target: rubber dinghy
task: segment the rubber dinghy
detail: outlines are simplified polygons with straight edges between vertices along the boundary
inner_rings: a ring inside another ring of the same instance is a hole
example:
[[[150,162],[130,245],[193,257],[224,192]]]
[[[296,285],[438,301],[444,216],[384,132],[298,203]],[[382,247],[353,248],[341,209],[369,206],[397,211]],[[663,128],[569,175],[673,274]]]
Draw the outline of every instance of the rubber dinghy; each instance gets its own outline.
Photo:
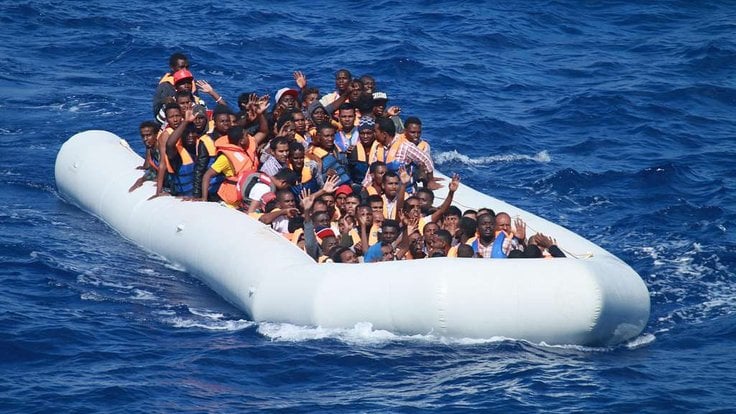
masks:
[[[554,236],[570,257],[551,259],[472,259],[442,258],[362,264],[318,264],[277,232],[244,214],[215,203],[183,201],[170,196],[147,200],[155,192],[152,181],[130,194],[127,189],[141,175],[142,158],[129,147],[128,143],[110,132],[93,130],[77,134],[62,145],[56,160],[55,173],[58,189],[65,199],[103,220],[125,237],[183,267],[254,320],[333,328],[351,328],[361,322],[370,322],[374,328],[405,334],[425,334],[456,338],[485,338],[502,337],[527,340],[535,343],[610,346],[638,336],[649,320],[650,304],[648,289],[635,271],[617,257],[567,229],[462,185],[455,195],[455,203],[463,208],[487,207],[521,216],[532,230]],[[440,190],[437,199],[447,194]]]

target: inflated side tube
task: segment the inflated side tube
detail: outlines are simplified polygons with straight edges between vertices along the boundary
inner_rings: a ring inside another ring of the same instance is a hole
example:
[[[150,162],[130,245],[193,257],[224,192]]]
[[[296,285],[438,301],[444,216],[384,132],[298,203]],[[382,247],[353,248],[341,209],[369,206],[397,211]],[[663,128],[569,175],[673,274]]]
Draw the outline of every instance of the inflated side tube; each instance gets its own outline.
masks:
[[[142,158],[131,150],[126,141],[106,131],[87,131],[75,135],[62,146],[56,160],[56,183],[63,198],[103,220],[125,237],[183,267],[254,320],[349,328],[360,322],[370,322],[374,328],[406,334],[424,334],[460,338],[507,337],[551,344],[613,345],[640,335],[649,318],[650,306],[648,290],[639,276],[624,262],[594,244],[564,228],[462,185],[455,195],[455,203],[463,208],[488,207],[523,217],[531,231],[554,235],[569,258],[509,260],[441,258],[368,264],[318,264],[282,236],[247,215],[216,203],[184,201],[167,195],[149,200],[156,190],[152,181],[131,193],[127,190],[141,174]]]

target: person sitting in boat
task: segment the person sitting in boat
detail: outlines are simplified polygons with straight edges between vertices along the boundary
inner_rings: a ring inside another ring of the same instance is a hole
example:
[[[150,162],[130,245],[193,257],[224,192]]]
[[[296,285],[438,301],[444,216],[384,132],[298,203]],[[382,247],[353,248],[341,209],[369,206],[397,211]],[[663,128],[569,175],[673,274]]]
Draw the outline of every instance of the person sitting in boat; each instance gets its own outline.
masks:
[[[441,205],[430,213],[425,215],[420,198],[417,195],[408,197],[404,201],[403,207],[404,217],[418,220],[418,230],[423,235],[423,229],[426,224],[432,222],[439,223],[450,208],[454,199],[454,195],[458,188],[461,180],[459,174],[454,174],[448,186],[448,194]],[[432,190],[422,189],[429,192],[433,196]]]
[[[476,257],[474,252],[471,246],[467,244],[461,244],[457,246],[456,257],[461,258],[471,258]]]
[[[397,133],[403,132],[404,126],[400,118],[401,108],[397,106],[392,106],[387,108],[388,97],[386,93],[382,92],[375,92],[372,97],[371,101],[371,115],[375,118],[386,118],[391,120],[394,124],[395,129]]]
[[[368,249],[365,253],[366,262],[369,262],[376,258],[382,255],[381,251],[384,246],[388,245],[392,246],[392,250],[393,252],[394,244],[399,238],[401,231],[399,222],[395,220],[387,219],[382,222],[380,229],[379,238],[378,236],[380,242],[372,245]]]
[[[452,246],[453,237],[450,232],[444,229],[438,229],[434,234],[432,238],[432,242],[429,248],[429,257],[447,257],[450,250]]]
[[[357,208],[361,203],[361,199],[359,194],[351,193],[346,196],[341,214],[346,215],[350,215],[356,218],[357,212]]]
[[[357,128],[358,134],[358,141],[353,150],[348,153],[348,172],[357,192],[361,188],[359,183],[361,183],[369,170],[369,156],[375,144],[374,133],[375,122],[373,118],[366,116],[361,119]]]
[[[383,195],[381,196],[383,200],[383,214],[385,218],[396,220],[398,216],[398,211],[402,209],[405,196],[406,186],[410,180],[405,170],[402,167],[400,170],[401,178],[399,174],[389,171],[383,177]]]
[[[526,225],[521,218],[517,218],[514,222],[514,226],[512,230],[510,215],[504,212],[498,212],[495,217],[495,227],[494,229],[496,238],[502,237],[503,241],[501,249],[502,253],[507,256],[511,250],[523,250],[526,245]]]
[[[239,208],[242,201],[242,193],[239,188],[239,181],[258,168],[258,161],[255,152],[258,143],[255,137],[251,136],[240,126],[228,128],[227,135],[228,142],[224,143],[218,138],[217,155],[215,160],[202,177],[201,199],[207,201],[210,193],[209,188],[213,178],[219,175],[224,176],[217,192],[218,198],[232,208]]]
[[[352,249],[342,246],[338,246],[333,252],[331,256],[331,260],[335,263],[359,263],[358,257]]]
[[[296,141],[304,146],[305,148],[310,145],[312,138],[308,131],[307,126],[306,118],[301,110],[295,110],[290,112],[291,116],[291,121],[294,126],[294,137]]]
[[[459,246],[468,245],[474,241],[477,233],[477,221],[468,217],[461,217],[458,223],[458,229],[454,236],[455,240],[457,241],[448,253],[448,257],[458,257]]]
[[[172,75],[175,94],[180,93],[180,96],[189,96],[191,104],[199,104],[206,107],[205,103],[195,92],[196,90],[193,75],[186,69],[182,69],[176,72]],[[219,104],[225,104],[224,100],[207,82],[199,81],[195,84],[200,86],[200,89],[204,88],[215,100]],[[160,121],[164,114],[160,111],[156,118]]]
[[[482,258],[503,258],[508,256],[503,253],[503,244],[506,236],[497,239],[495,231],[496,224],[495,217],[487,212],[479,213],[477,219],[477,238],[470,243],[476,256]]]
[[[339,177],[339,184],[350,184],[350,179],[346,170],[347,158],[336,150],[334,143],[335,133],[335,129],[331,124],[323,123],[316,128],[318,132],[313,138],[313,145],[310,147],[309,152],[313,158],[320,161],[321,166],[319,170],[324,182],[328,176],[335,175]]]
[[[367,74],[363,75],[359,78],[363,85],[363,91],[366,95],[370,95],[371,97],[374,92],[375,92],[376,84],[375,78],[370,75]]]
[[[412,162],[422,167],[426,173],[426,180],[425,187],[434,190],[442,187],[433,177],[434,167],[431,159],[414,145],[406,140],[399,139],[393,122],[387,118],[379,118],[376,120],[375,135],[378,144],[372,152],[370,158],[371,163],[377,161],[385,161],[388,171],[398,172],[400,166],[408,167]],[[368,174],[362,184],[366,187],[371,184],[372,177]],[[410,187],[413,189],[413,183]]]
[[[160,153],[157,146],[157,138],[160,128],[156,122],[150,121],[145,121],[139,125],[139,132],[143,143],[145,147],[145,153],[143,165],[136,168],[144,170],[144,174],[132,184],[128,191],[131,192],[140,187],[146,181],[155,181],[157,176],[158,166],[160,163]]]
[[[189,197],[194,196],[194,179],[195,163],[197,146],[198,134],[193,124],[194,118],[194,113],[190,110],[185,113],[184,118],[177,128],[168,137],[166,143],[166,157],[168,165],[168,171],[172,178],[171,193],[176,196]]]
[[[454,237],[458,230],[458,226],[462,213],[460,209],[456,206],[450,206],[445,213],[442,218],[440,225],[441,228],[448,231]]]
[[[289,168],[296,172],[301,177],[295,188],[298,194],[304,189],[308,190],[312,193],[317,192],[324,184],[319,169],[319,165],[315,160],[305,158],[305,148],[300,142],[293,142],[289,144],[289,153],[288,158],[289,164]]]
[[[335,91],[324,96],[318,101],[322,104],[322,106],[326,107],[339,99],[341,95],[345,95],[349,93],[349,87],[352,76],[349,70],[345,69],[339,69],[335,74]]]
[[[422,230],[423,239],[425,248],[425,252],[428,256],[431,244],[432,246],[434,236],[436,232],[440,229],[439,225],[435,222],[430,222],[425,224]]]
[[[356,108],[351,104],[347,103],[341,105],[338,110],[338,114],[340,127],[335,136],[335,145],[339,151],[350,154],[358,143],[359,137],[359,130],[355,127],[356,113]]]
[[[275,195],[276,205],[274,209],[259,216],[259,221],[272,227],[276,231],[284,235],[289,234],[289,224],[290,220],[300,214],[300,213],[297,207],[296,197],[290,189],[282,189],[276,191]]]
[[[264,195],[271,193],[281,189],[292,189],[296,184],[299,176],[293,171],[287,168],[283,168],[274,175],[270,176],[261,172],[255,172],[250,174],[243,179],[241,178],[239,187],[242,191],[243,197],[243,205],[247,207],[247,213],[250,214],[255,212],[262,211],[266,204],[263,200]]]
[[[426,140],[422,139],[422,121],[417,117],[408,117],[405,122],[405,128],[403,132],[400,136],[415,145],[431,159],[431,149],[429,144]],[[424,172],[419,166],[412,163],[409,171],[415,182],[424,182],[426,174]]]
[[[346,201],[348,196],[352,194],[352,189],[348,184],[343,184],[338,187],[335,192],[335,204],[339,217],[343,217],[346,213],[345,208]]]
[[[165,74],[160,80],[158,85],[154,93],[152,109],[152,114],[161,125],[164,121],[163,117],[159,117],[159,113],[167,103],[175,103],[174,97],[176,92],[174,85],[173,73],[183,69],[189,69],[189,59],[182,53],[178,52],[171,55],[169,59],[169,65],[170,71]],[[192,81],[192,90],[196,90],[196,87]]]
[[[333,232],[322,220],[328,220],[326,212],[322,211],[314,213],[313,208],[316,200],[315,195],[306,191],[302,193],[302,203],[304,218],[305,250],[307,254],[319,263],[324,263],[328,258],[328,251],[338,245],[338,241]],[[323,218],[319,219],[320,215]]]
[[[156,192],[153,197],[161,196],[166,190],[170,190],[170,179],[173,172],[168,162],[166,144],[171,134],[175,129],[179,127],[183,120],[182,112],[179,106],[174,103],[169,103],[164,106],[165,120],[166,127],[160,131],[157,137],[157,144],[159,153],[162,154],[162,162],[158,165]]]
[[[381,196],[383,195],[383,178],[387,171],[386,164],[382,161],[373,161],[370,165],[367,173],[370,177],[369,184],[362,186],[366,196],[370,196],[374,195]]]
[[[278,136],[270,141],[269,145],[270,153],[266,155],[266,161],[261,166],[259,170],[271,176],[275,175],[280,169],[287,168],[289,167],[289,142],[287,138],[283,136]]]
[[[228,143],[227,131],[233,126],[231,121],[229,108],[224,106],[218,105],[213,112],[213,123],[214,129],[209,133],[198,128],[201,133],[197,145],[197,156],[195,168],[194,187],[195,194],[201,194],[202,180],[206,172],[213,164],[217,156],[217,145],[222,145]],[[220,175],[216,175],[210,183],[208,201],[219,201],[219,196],[217,196],[217,192],[224,176]],[[194,123],[195,127],[204,120],[207,120],[206,108],[200,105],[195,105],[193,111],[195,118]],[[207,127],[207,122],[205,122],[205,130]]]

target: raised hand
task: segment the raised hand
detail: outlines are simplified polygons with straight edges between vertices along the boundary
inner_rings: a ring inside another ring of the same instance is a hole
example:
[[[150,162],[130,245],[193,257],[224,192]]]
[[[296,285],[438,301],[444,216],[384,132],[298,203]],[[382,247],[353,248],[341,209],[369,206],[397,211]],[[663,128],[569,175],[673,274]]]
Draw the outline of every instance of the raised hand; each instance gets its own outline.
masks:
[[[405,166],[401,165],[403,166],[400,166],[398,171],[401,182],[405,185],[408,185],[411,181],[411,177],[406,170]]]
[[[192,123],[195,119],[195,117],[192,109],[190,109],[185,111],[184,121],[188,123]]]
[[[397,106],[390,106],[386,111],[387,115],[390,117],[394,116],[398,116],[401,112],[401,108]]]
[[[301,201],[302,207],[305,213],[306,216],[309,211],[310,211],[314,202],[314,198],[311,193],[308,189],[302,189],[301,194]]]
[[[327,193],[333,193],[336,189],[338,185],[340,178],[339,176],[335,174],[328,177],[323,187],[323,190]]]
[[[454,174],[449,185],[448,186],[449,191],[454,193],[455,192],[456,192],[459,187],[460,180],[460,176],[458,174]]]
[[[214,90],[208,82],[204,80],[200,80],[196,81],[196,84],[199,89],[205,93],[210,94],[214,91]]]
[[[294,79],[297,85],[300,89],[304,89],[306,87],[307,83],[307,79],[303,72],[299,71],[294,71],[293,74]]]
[[[258,106],[257,111],[258,115],[260,115],[264,113],[268,108],[270,99],[268,95],[262,95],[258,100]]]
[[[526,223],[519,217],[514,220],[515,237],[516,237],[521,240],[525,240],[526,238]]]

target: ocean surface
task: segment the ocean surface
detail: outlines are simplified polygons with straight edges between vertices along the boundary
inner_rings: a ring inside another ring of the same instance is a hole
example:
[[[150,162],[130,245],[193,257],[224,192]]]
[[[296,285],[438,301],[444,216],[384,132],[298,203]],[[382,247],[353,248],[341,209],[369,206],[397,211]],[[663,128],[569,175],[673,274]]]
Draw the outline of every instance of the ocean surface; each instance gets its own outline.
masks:
[[[0,0],[0,412],[298,412],[736,412],[736,74],[736,3],[729,1],[593,2],[557,1],[507,2],[403,2],[383,0],[348,2],[167,2],[154,6],[145,0],[76,2]],[[231,102],[243,91],[270,93],[293,84],[292,71],[301,69],[325,94],[333,89],[333,72],[344,66],[357,75],[372,74],[404,116],[421,116],[439,170],[461,174],[466,184],[568,227],[623,258],[640,274],[651,292],[651,319],[641,336],[612,349],[546,345],[508,339],[469,340],[394,334],[363,324],[344,330],[253,322],[193,277],[124,239],[105,224],[61,199],[54,184],[54,160],[62,143],[78,131],[103,128],[126,138],[142,153],[137,125],[150,117],[152,92],[175,50],[188,53],[195,76],[208,81]]]

